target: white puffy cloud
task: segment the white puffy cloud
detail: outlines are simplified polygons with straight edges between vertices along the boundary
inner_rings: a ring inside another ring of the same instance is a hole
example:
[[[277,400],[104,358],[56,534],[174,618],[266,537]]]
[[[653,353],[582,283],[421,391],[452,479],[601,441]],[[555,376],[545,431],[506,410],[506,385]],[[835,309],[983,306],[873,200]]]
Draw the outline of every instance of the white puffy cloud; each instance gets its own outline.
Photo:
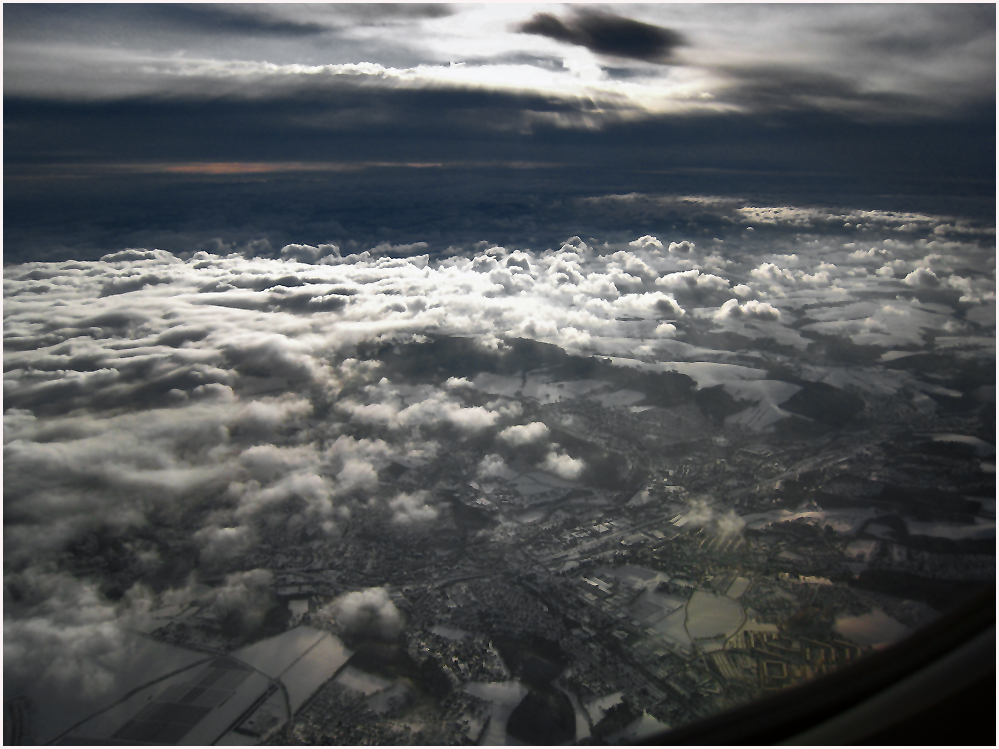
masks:
[[[274,398],[263,398],[251,401],[240,408],[226,424],[231,431],[263,439],[273,438],[274,434],[287,424],[311,415],[313,407],[309,401],[290,394]]]
[[[852,252],[847,256],[849,260],[860,262],[869,262],[882,263],[887,260],[891,260],[891,253],[888,249],[872,247],[866,250],[856,250]]]
[[[253,520],[268,527],[284,527],[293,532],[298,531],[332,533],[336,531],[333,483],[326,477],[309,470],[288,473],[272,483],[266,484],[252,479],[245,482],[234,482],[229,486],[228,494],[239,502],[234,516],[243,521]]]
[[[428,247],[427,243],[422,241],[414,243],[403,243],[394,245],[388,242],[381,243],[370,249],[370,253],[374,256],[385,255],[401,256],[412,255],[425,251]]]
[[[975,279],[952,275],[945,280],[947,285],[961,292],[959,301],[963,303],[978,304],[984,301],[995,299],[995,286],[986,279]]]
[[[621,250],[611,254],[607,258],[610,268],[618,268],[631,276],[637,278],[646,283],[657,277],[657,272],[644,260],[633,252]],[[654,240],[644,244],[628,243],[634,246],[661,249],[663,245],[653,237],[643,237],[642,240]]]
[[[617,316],[635,316],[639,317],[675,319],[684,316],[686,312],[672,294],[657,291],[637,294],[624,294],[610,305]]]
[[[377,425],[395,429],[410,429],[421,426],[431,426],[447,423],[467,433],[475,433],[495,425],[501,415],[480,406],[464,407],[445,392],[432,388],[407,389],[412,391],[409,397],[414,400],[408,406],[401,390],[384,378],[379,383],[365,387],[364,392],[369,403],[361,403],[355,397],[339,401],[338,408],[348,414],[352,423]]]
[[[565,480],[575,480],[582,474],[586,467],[585,462],[581,459],[577,459],[573,458],[566,453],[556,450],[552,450],[546,456],[544,460],[540,465],[541,469],[551,473]]]
[[[772,263],[766,262],[751,271],[750,275],[756,279],[773,283],[793,283],[797,280],[795,275],[791,270],[783,269]]]
[[[671,291],[723,291],[728,289],[730,281],[715,275],[702,273],[696,269],[668,274],[656,279],[655,283],[664,287]]]
[[[23,553],[28,557],[66,542],[74,536],[105,524],[121,529],[146,526],[150,512],[176,512],[209,502],[241,470],[228,456],[228,433],[224,426],[233,404],[225,401],[121,414],[103,418],[80,415],[28,420],[23,410],[5,421],[4,474],[6,507],[26,522],[21,533],[7,540],[5,551],[9,560]]]
[[[723,538],[738,535],[745,526],[745,522],[731,509],[720,514],[704,497],[698,497],[691,500],[683,513],[685,524],[695,527],[703,528]]]
[[[307,345],[286,336],[278,334],[263,336],[252,334],[245,334],[225,343],[220,347],[228,362],[239,372],[250,375],[267,377],[272,376],[285,377],[292,381],[316,381],[328,376],[324,371],[324,366],[312,356]]]
[[[511,253],[504,261],[504,266],[512,272],[525,272],[529,274],[532,272],[533,268],[531,257],[528,253],[521,251],[516,251]]]
[[[279,256],[284,259],[293,260],[305,263],[315,263],[324,258],[332,257],[337,258],[341,257],[339,246],[332,244],[322,244],[318,246],[314,246],[298,244],[290,244],[283,247],[279,252]]]
[[[393,512],[392,522],[407,525],[417,523],[424,523],[437,519],[439,512],[438,508],[426,502],[428,492],[421,491],[413,493],[401,493],[388,502],[388,506]]]
[[[134,642],[125,636],[125,631],[139,615],[125,604],[117,605],[108,602],[93,583],[76,579],[68,575],[29,569],[19,574],[5,574],[4,649],[4,674],[5,690],[15,693],[32,685],[53,699],[65,698],[70,703],[76,691],[95,702],[111,693],[116,684],[117,674],[135,654]]]
[[[714,318],[719,320],[730,319],[745,319],[767,321],[774,321],[780,319],[780,311],[769,303],[753,300],[747,301],[741,304],[736,299],[730,299],[714,313]]]
[[[377,471],[388,463],[397,453],[398,449],[379,439],[360,438],[356,439],[349,435],[340,435],[323,455],[328,470],[336,475],[336,493],[373,488],[378,482]]]
[[[237,616],[243,629],[252,630],[259,626],[267,612],[275,602],[272,593],[273,575],[269,570],[255,569],[226,575],[223,585],[213,589],[210,594],[210,607],[220,617]]]
[[[496,477],[507,478],[510,470],[502,456],[497,454],[488,454],[482,459],[477,467],[476,471],[479,476],[487,478],[492,477]]]
[[[630,242],[629,245],[633,247],[644,249],[652,248],[657,249],[662,249],[664,246],[660,240],[654,236],[650,235],[645,235]]]
[[[350,592],[336,598],[324,609],[324,613],[331,615],[343,632],[350,635],[379,637],[386,640],[393,640],[402,632],[404,625],[403,616],[394,604],[387,590],[381,586]]]
[[[567,326],[558,331],[557,339],[563,347],[573,350],[584,350],[590,348],[592,341],[592,336],[587,331],[578,329],[572,326]]]
[[[252,479],[263,482],[270,482],[291,472],[306,469],[317,465],[319,456],[312,445],[302,446],[280,446],[272,444],[263,444],[251,447],[243,451],[239,457],[239,462],[246,470],[247,475]]]
[[[256,537],[248,526],[222,527],[206,526],[195,532],[192,537],[199,547],[200,551],[199,561],[209,564],[230,560],[249,550]]]
[[[924,267],[920,267],[910,273],[904,278],[904,282],[911,286],[922,288],[936,288],[941,285],[941,281],[931,269]]]
[[[497,434],[499,438],[512,447],[519,447],[524,445],[533,444],[540,442],[547,441],[550,432],[547,426],[542,422],[534,422],[524,425],[516,425],[508,427]]]
[[[416,467],[447,448],[452,433],[475,438],[476,450],[496,436],[505,444],[539,444],[540,468],[569,481],[583,477],[586,464],[554,445],[535,411],[522,407],[513,387],[487,403],[473,381],[432,364],[418,385],[403,380],[386,355],[384,364],[369,358],[436,337],[466,336],[501,353],[508,337],[525,337],[596,355],[696,364],[709,355],[683,338],[713,324],[786,343],[799,333],[789,323],[800,319],[804,332],[843,336],[858,345],[920,346],[931,332],[951,336],[994,322],[994,251],[987,237],[934,228],[915,216],[851,215],[842,221],[869,227],[924,226],[923,233],[852,246],[808,233],[766,241],[764,220],[750,238],[702,239],[665,245],[653,236],[603,243],[573,238],[554,248],[508,250],[485,243],[471,256],[428,257],[400,244],[340,257],[327,246],[287,245],[273,258],[199,253],[183,258],[160,251],[130,249],[92,261],[7,266],[4,275],[4,411],[5,558],[11,569],[30,569],[41,597],[5,610],[5,668],[99,693],[129,652],[121,634],[141,611],[139,602],[108,603],[93,584],[34,570],[33,563],[57,569],[68,545],[93,531],[187,538],[186,551],[220,575],[233,560],[243,564],[259,540],[291,534],[320,545],[344,528],[345,514],[365,512],[399,532],[434,527],[447,515],[427,495],[388,485],[390,463]],[[264,574],[226,581],[215,598],[221,608],[260,611],[268,604]],[[620,204],[648,202],[652,216],[671,210],[708,211],[738,222],[737,203],[624,197]],[[129,544],[136,569],[161,571],[171,566],[171,546]],[[481,479],[512,479],[517,473],[494,453],[468,466]],[[777,212],[753,215],[792,226],[801,221],[824,227],[830,215]],[[739,520],[719,512],[705,521],[718,533],[737,532]],[[948,304],[910,301],[935,280]],[[373,618],[391,600],[383,590],[366,609]],[[28,574],[4,575],[13,584]],[[960,295],[960,315],[949,305]]]

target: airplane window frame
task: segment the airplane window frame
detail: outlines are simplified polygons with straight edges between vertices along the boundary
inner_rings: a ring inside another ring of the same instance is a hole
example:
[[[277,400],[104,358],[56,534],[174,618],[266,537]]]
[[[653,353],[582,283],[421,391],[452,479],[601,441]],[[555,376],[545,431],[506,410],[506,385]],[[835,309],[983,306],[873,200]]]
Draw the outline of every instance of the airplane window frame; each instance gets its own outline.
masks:
[[[908,637],[836,671],[800,685],[643,740],[644,745],[790,744],[795,745],[910,743],[901,735],[916,728],[913,719],[960,696],[972,710],[992,706],[992,721],[978,726],[953,727],[946,732],[948,744],[987,745],[995,743],[995,650],[996,588],[993,581]],[[917,736],[914,743],[933,743],[928,735]]]

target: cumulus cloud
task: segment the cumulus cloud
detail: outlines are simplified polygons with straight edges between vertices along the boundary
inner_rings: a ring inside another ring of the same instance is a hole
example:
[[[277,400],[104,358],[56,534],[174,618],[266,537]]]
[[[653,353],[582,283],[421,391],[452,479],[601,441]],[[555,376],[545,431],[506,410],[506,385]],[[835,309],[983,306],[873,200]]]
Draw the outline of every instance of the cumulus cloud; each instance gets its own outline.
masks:
[[[414,255],[425,251],[429,246],[426,242],[422,242],[397,244],[395,245],[385,242],[381,243],[370,249],[370,253],[375,256],[382,255],[401,256]]]
[[[334,600],[323,610],[334,618],[336,624],[345,634],[364,637],[374,636],[386,640],[393,640],[402,632],[404,625],[403,616],[393,603],[388,591],[381,586],[343,594]]]
[[[227,575],[222,585],[212,590],[210,596],[210,608],[222,619],[229,617],[235,619],[237,626],[248,631],[256,629],[262,622],[268,611],[276,602],[272,592],[273,576],[269,570],[256,569]]]
[[[517,447],[547,441],[550,432],[547,426],[542,422],[533,422],[525,425],[518,425],[510,426],[498,433],[498,437],[512,447]]]
[[[546,456],[544,460],[540,465],[541,469],[551,473],[563,479],[571,481],[580,477],[587,466],[582,459],[577,459],[573,458],[566,453],[556,450],[552,450]]]
[[[904,282],[911,286],[923,288],[936,288],[941,285],[941,281],[933,271],[929,268],[921,267],[911,272],[904,278]]]
[[[879,248],[873,247],[866,250],[855,250],[846,257],[850,260],[861,262],[882,262],[891,258],[891,252],[884,248]]]
[[[14,693],[33,685],[54,699],[61,697],[72,703],[71,694],[78,692],[95,701],[109,694],[116,684],[117,673],[135,654],[135,643],[125,636],[125,630],[142,615],[125,604],[112,604],[103,597],[94,584],[65,575],[29,569],[19,574],[5,574],[4,637],[4,687]]]
[[[333,482],[309,469],[286,474],[273,483],[265,484],[255,480],[230,483],[228,494],[238,502],[235,515],[238,519],[253,520],[266,526],[281,527],[293,532],[304,531],[310,534],[321,532],[329,534],[336,530]]]
[[[686,312],[672,295],[657,291],[639,294],[627,294],[617,299],[611,308],[619,314],[674,319],[684,316]]]
[[[575,350],[588,349],[592,342],[592,337],[586,330],[580,330],[573,326],[567,326],[558,331],[557,338],[559,342],[563,347]]]
[[[334,244],[322,244],[318,246],[314,246],[298,244],[290,244],[285,246],[279,251],[279,256],[284,259],[293,260],[305,263],[315,263],[325,258],[340,258],[340,248]]]
[[[231,366],[238,372],[250,375],[268,377],[274,376],[285,377],[294,381],[318,381],[324,373],[322,365],[313,357],[307,347],[300,342],[280,334],[273,334],[268,336],[252,335],[241,336],[230,342],[224,343],[221,348]]]
[[[206,526],[195,532],[192,538],[200,549],[199,560],[204,563],[210,565],[220,562],[229,561],[247,551],[255,539],[251,529],[245,526],[227,527],[218,527]]]
[[[660,249],[664,247],[663,243],[656,237],[651,235],[645,235],[630,242],[629,245],[639,248],[645,249],[649,248]]]
[[[656,279],[655,283],[673,291],[692,291],[696,290],[707,291],[725,291],[729,286],[729,281],[716,275],[702,273],[695,268],[687,271],[672,273]]]
[[[394,523],[406,525],[431,521],[437,519],[439,512],[437,508],[426,501],[427,492],[422,491],[413,493],[401,493],[388,503],[389,508],[394,511],[392,519]]]
[[[310,401],[289,394],[275,398],[263,398],[246,403],[228,420],[227,425],[231,432],[262,439],[270,439],[285,425],[311,415],[312,407]]]
[[[773,263],[766,262],[751,271],[751,276],[757,279],[779,284],[782,283],[795,283],[797,279],[794,272],[788,269],[782,268]]]
[[[479,432],[495,425],[500,415],[480,406],[464,407],[442,391],[431,389],[421,389],[418,394],[425,396],[407,406],[399,391],[386,378],[377,384],[365,387],[365,392],[372,402],[361,403],[354,399],[347,399],[340,402],[337,407],[348,413],[353,423],[379,425],[394,429],[411,429],[416,427],[448,424],[466,433]]]
[[[994,325],[994,252],[980,236],[968,240],[927,230],[922,240],[911,235],[853,248],[823,237],[797,236],[761,246],[709,239],[665,245],[652,235],[612,243],[574,237],[548,248],[508,250],[486,242],[475,252],[430,257],[396,249],[338,255],[326,246],[290,245],[264,256],[199,252],[182,258],[161,251],[128,249],[94,260],[7,266],[4,276],[4,475],[7,534],[5,583],[38,591],[5,606],[5,668],[47,684],[61,673],[73,689],[100,692],[130,653],[121,638],[150,596],[108,602],[94,583],[56,572],[72,545],[100,531],[125,540],[128,573],[144,579],[168,575],[190,556],[199,573],[211,570],[214,592],[199,592],[220,613],[249,628],[273,601],[264,593],[274,582],[261,570],[217,580],[253,559],[250,554],[264,538],[319,548],[350,528],[344,519],[364,513],[396,534],[433,531],[448,515],[428,494],[389,483],[406,468],[410,477],[457,439],[468,439],[478,450],[534,445],[537,467],[565,480],[583,479],[587,465],[555,444],[529,396],[517,392],[523,372],[504,372],[489,391],[475,371],[475,357],[430,357],[408,370],[407,349],[459,336],[501,357],[510,338],[522,337],[642,366],[672,362],[699,369],[708,354],[692,345],[700,331],[718,326],[802,347],[809,345],[790,321],[801,320],[801,333],[841,336],[857,345],[920,346],[931,332],[948,337]],[[517,477],[499,454],[487,454],[467,468],[488,486]],[[707,506],[690,510],[714,533],[738,533],[739,518]],[[944,303],[919,303],[922,289],[935,287],[961,302],[960,315]],[[647,201],[654,216],[669,210],[704,211],[714,204]],[[916,218],[849,217],[872,227],[918,224]],[[765,215],[782,227],[826,220],[792,213]],[[358,617],[377,618],[391,601],[384,590]],[[728,202],[715,210],[718,217],[736,215]],[[183,537],[183,549],[163,541]]]
[[[692,500],[684,512],[685,525],[704,529],[723,538],[738,535],[745,526],[745,522],[732,509],[719,513],[703,496]]]
[[[488,478],[493,477],[507,478],[510,470],[502,456],[497,454],[487,454],[480,462],[477,467],[476,472],[480,477]]]
[[[720,536],[725,537],[733,536],[739,534],[745,526],[745,522],[731,509],[716,517],[715,522],[717,531]]]
[[[682,299],[686,303],[705,305],[718,302],[728,296],[730,281],[715,274],[701,272],[695,268],[667,274],[656,279],[655,284],[664,288],[676,297]]]
[[[340,435],[323,455],[328,470],[336,476],[335,492],[340,493],[373,488],[378,482],[377,471],[388,464],[390,460],[398,454],[398,449],[379,439],[360,438],[356,439],[349,435]]]
[[[721,320],[730,319],[741,319],[767,321],[777,321],[780,317],[780,311],[769,303],[754,300],[750,300],[741,304],[735,299],[730,299],[717,310],[714,314],[715,319]]]

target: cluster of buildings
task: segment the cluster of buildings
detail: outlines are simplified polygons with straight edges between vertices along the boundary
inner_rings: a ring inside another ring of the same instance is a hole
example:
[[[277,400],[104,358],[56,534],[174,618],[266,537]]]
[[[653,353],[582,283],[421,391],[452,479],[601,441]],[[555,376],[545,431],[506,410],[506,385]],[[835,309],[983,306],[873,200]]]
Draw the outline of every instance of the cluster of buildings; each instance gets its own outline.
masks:
[[[995,579],[995,555],[971,534],[932,535],[934,523],[970,526],[987,521],[988,506],[968,498],[990,489],[974,458],[957,451],[936,454],[929,439],[887,422],[856,433],[712,437],[696,407],[656,435],[637,428],[668,413],[663,409],[633,412],[576,399],[539,407],[559,429],[597,449],[627,451],[632,459],[620,486],[569,486],[521,496],[515,481],[491,478],[488,488],[472,474],[482,449],[457,444],[434,463],[400,474],[398,486],[433,485],[440,516],[432,534],[356,521],[336,541],[295,547],[276,538],[248,555],[245,564],[273,569],[276,594],[300,621],[338,594],[366,587],[387,586],[407,625],[399,644],[409,668],[395,675],[398,691],[379,701],[335,681],[325,684],[273,741],[316,743],[476,743],[493,734],[506,713],[468,685],[521,683],[565,692],[578,710],[578,725],[602,741],[643,715],[673,726],[826,673],[862,656],[872,640],[852,639],[836,623],[878,609],[911,629],[941,607],[945,593],[924,594],[919,582]],[[165,641],[213,652],[231,649],[218,627],[195,617],[169,623],[154,634]],[[883,575],[905,574],[918,581],[903,594],[921,603],[906,606]]]

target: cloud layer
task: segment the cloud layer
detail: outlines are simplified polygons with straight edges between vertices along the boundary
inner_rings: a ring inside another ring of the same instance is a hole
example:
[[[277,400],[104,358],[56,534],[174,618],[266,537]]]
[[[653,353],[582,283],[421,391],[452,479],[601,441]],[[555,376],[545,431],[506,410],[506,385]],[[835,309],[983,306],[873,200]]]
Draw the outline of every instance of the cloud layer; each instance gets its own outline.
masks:
[[[403,488],[384,477],[414,472],[443,457],[454,440],[468,446],[467,481],[512,482],[526,470],[581,482],[602,458],[561,436],[573,424],[538,415],[537,405],[582,393],[592,402],[641,416],[656,373],[675,372],[696,394],[719,386],[735,409],[712,417],[726,429],[769,430],[787,420],[818,383],[868,398],[896,397],[928,410],[937,398],[978,397],[885,364],[921,351],[958,352],[970,362],[994,361],[995,285],[994,230],[931,215],[747,205],[726,199],[622,194],[588,202],[592,209],[642,213],[689,206],[711,216],[712,234],[660,236],[635,232],[619,239],[568,237],[554,246],[507,248],[486,243],[432,255],[410,242],[342,251],[329,245],[256,246],[261,253],[124,249],[97,260],[9,265],[4,272],[5,674],[15,688],[39,674],[62,690],[113,691],[121,657],[110,645],[158,605],[196,598],[217,615],[252,630],[268,612],[273,576],[250,561],[252,550],[278,539],[310,548],[333,542],[355,520],[380,533],[431,537],[452,518],[433,478]],[[517,338],[531,339],[597,367],[616,367],[636,384],[615,390],[595,374],[592,382],[516,370],[482,379],[476,362],[503,361]],[[331,613],[349,632],[371,627],[390,640],[402,622],[385,589],[375,588],[339,598]],[[453,355],[410,358],[424,346],[457,339],[472,341]],[[737,518],[708,513],[702,522],[722,535],[737,531]],[[855,356],[852,365],[829,359],[832,342]],[[132,572],[77,575],[85,564]],[[774,359],[795,375],[774,374]]]

